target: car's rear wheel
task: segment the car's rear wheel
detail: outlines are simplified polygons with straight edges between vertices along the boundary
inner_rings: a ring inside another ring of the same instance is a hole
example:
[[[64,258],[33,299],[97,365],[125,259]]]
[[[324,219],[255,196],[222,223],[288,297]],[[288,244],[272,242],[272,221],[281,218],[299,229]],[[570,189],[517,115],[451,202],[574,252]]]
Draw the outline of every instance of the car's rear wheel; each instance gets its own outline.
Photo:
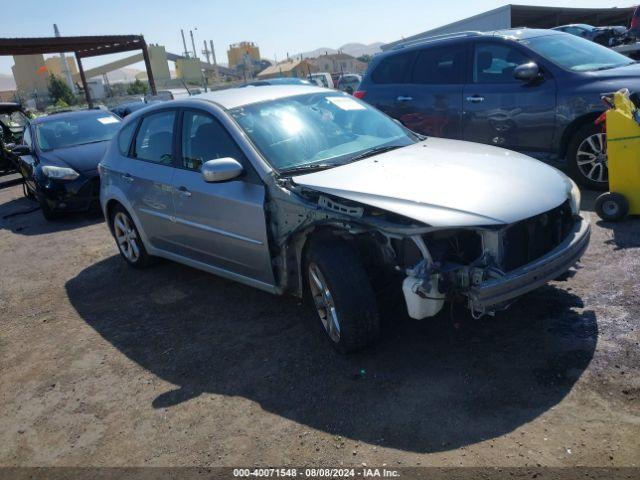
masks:
[[[606,135],[600,126],[596,125],[591,121],[578,130],[572,139],[568,147],[567,154],[568,167],[572,177],[584,187],[595,190],[608,190],[608,164],[606,142]]]
[[[152,262],[152,257],[148,255],[138,231],[132,219],[123,207],[117,205],[110,214],[111,229],[121,255],[129,265],[138,268],[143,268],[149,266]]]
[[[357,351],[371,344],[378,337],[380,329],[380,320],[374,292],[365,269],[357,254],[343,241],[331,239],[315,239],[307,250],[304,268],[307,292],[312,302],[324,332],[332,345],[342,353]]]

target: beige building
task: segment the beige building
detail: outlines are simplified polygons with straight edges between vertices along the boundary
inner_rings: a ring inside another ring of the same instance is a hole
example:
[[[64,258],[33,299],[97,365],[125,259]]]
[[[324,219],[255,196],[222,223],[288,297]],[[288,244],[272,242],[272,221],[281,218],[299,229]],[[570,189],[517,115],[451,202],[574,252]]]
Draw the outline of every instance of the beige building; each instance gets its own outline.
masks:
[[[245,41],[230,45],[229,49],[227,52],[229,68],[236,68],[237,65],[245,63],[245,56],[248,56],[251,62],[260,62],[260,52],[258,46],[251,42]]]
[[[45,65],[49,74],[52,74],[57,77],[64,80],[65,76],[62,70],[62,60],[60,56],[56,56],[45,59]],[[70,71],[72,75],[78,75],[78,70],[76,62],[74,56],[66,56],[67,63]]]
[[[12,67],[13,76],[16,84],[16,89],[21,93],[30,96],[34,94],[42,95],[47,93],[48,89],[48,74],[43,55],[37,54],[35,55],[17,55],[13,57],[15,63]]]
[[[299,59],[295,60],[288,60],[269,67],[260,72],[257,76],[259,79],[263,79],[281,77],[291,77],[306,78],[310,73],[314,73],[318,71],[318,67],[306,59],[302,60]]]
[[[309,59],[318,69],[318,71],[336,74],[349,73],[354,73],[363,74],[367,67],[366,63],[358,60],[353,56],[342,53],[330,54],[322,55],[314,59]]]

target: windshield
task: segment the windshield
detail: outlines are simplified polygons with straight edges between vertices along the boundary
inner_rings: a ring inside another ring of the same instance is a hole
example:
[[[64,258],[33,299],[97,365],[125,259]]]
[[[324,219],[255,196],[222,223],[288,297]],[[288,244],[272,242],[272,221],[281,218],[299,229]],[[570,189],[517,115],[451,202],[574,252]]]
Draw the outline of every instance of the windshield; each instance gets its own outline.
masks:
[[[634,62],[623,55],[591,41],[572,35],[557,34],[533,38],[521,41],[521,43],[526,45],[534,51],[559,66],[572,71],[589,71],[607,69],[629,65]]]
[[[303,94],[302,95],[245,106],[230,111],[233,116],[271,165],[279,171],[317,164],[331,166],[346,163],[369,150],[386,147],[405,146],[418,141],[408,131],[374,108],[352,97],[335,93]]]
[[[41,123],[36,123],[36,136],[39,148],[44,151],[97,142],[104,141],[111,139],[119,129],[121,121],[113,115],[105,113],[101,113],[96,115],[84,115],[76,117],[65,117],[57,118],[53,117]]]

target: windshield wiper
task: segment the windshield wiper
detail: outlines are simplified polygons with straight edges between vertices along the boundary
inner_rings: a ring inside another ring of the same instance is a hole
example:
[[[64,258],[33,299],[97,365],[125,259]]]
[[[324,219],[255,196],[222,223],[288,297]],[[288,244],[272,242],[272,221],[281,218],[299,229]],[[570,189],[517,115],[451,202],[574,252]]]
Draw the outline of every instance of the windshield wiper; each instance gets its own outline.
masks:
[[[389,145],[385,146],[381,146],[370,148],[351,158],[349,161],[352,162],[359,160],[376,155],[382,153],[400,148],[401,148],[405,145]]]
[[[316,163],[314,164],[307,164],[290,167],[279,170],[279,173],[282,174],[287,175],[299,173],[309,173],[313,171],[318,171],[327,169],[335,167],[341,164],[336,163]]]

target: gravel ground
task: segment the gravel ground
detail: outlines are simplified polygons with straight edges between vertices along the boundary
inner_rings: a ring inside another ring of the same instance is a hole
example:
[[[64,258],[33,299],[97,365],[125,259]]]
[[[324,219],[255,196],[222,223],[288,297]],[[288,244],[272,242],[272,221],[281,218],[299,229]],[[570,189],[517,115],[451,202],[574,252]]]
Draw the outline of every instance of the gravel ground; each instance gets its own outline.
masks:
[[[438,318],[419,322],[408,319],[401,308],[388,308],[384,338],[366,353],[345,357],[335,354],[319,335],[307,312],[295,299],[277,297],[166,261],[145,272],[131,269],[118,257],[116,247],[100,217],[80,215],[55,223],[46,223],[30,201],[21,198],[20,186],[0,190],[0,459],[2,466],[178,466],[318,465],[461,466],[639,466],[640,460],[640,219],[615,225],[593,220],[592,243],[578,268],[564,281],[555,282],[525,296],[508,311],[475,322],[461,311],[442,313]],[[592,207],[594,195],[586,194],[585,207]]]

